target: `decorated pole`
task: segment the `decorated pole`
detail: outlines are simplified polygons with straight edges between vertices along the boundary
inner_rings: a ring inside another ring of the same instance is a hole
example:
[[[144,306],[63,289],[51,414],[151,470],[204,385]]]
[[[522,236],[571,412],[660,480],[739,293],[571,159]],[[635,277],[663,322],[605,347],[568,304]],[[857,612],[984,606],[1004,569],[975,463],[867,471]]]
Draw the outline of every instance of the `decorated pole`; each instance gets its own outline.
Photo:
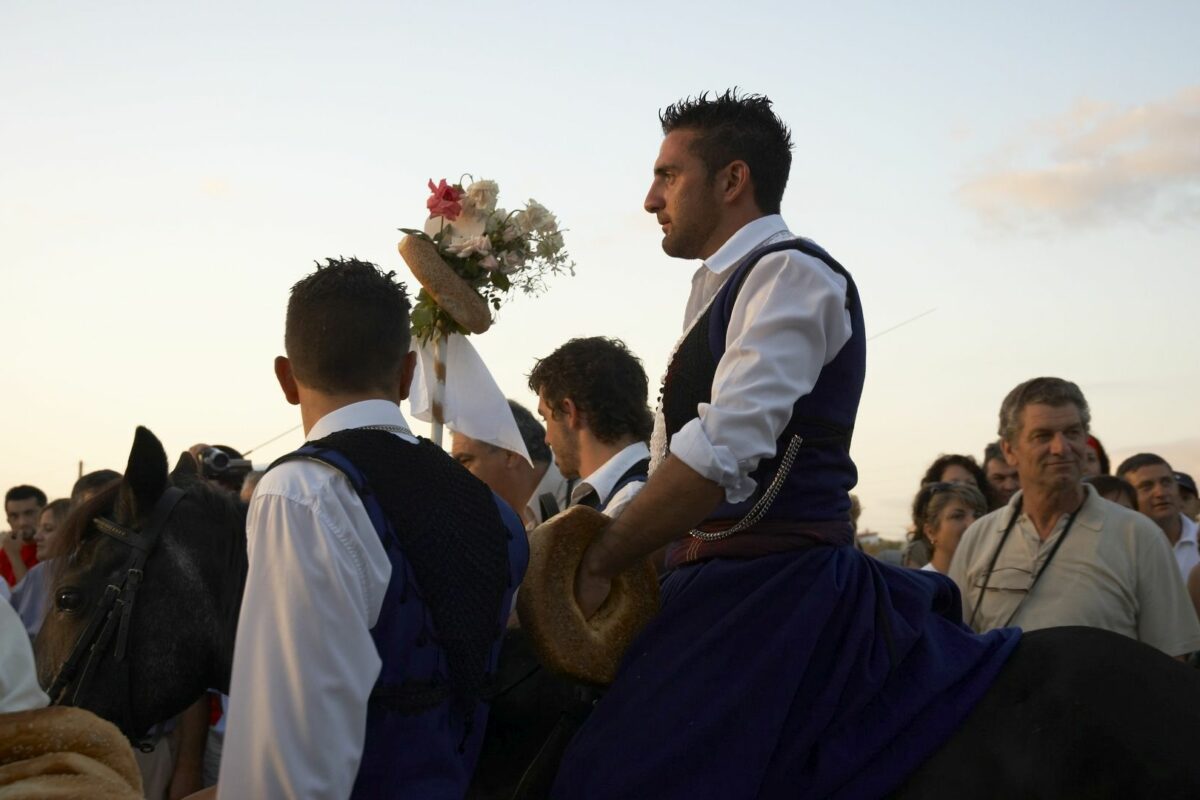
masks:
[[[434,379],[431,395],[431,407],[432,421],[431,438],[434,443],[440,447],[443,443],[443,433],[445,422],[445,408],[448,352],[449,346],[449,337],[443,333],[434,338],[432,344],[434,368]]]
[[[492,324],[492,312],[499,309],[503,298],[515,288],[525,294],[538,294],[545,288],[544,279],[550,274],[573,273],[574,265],[567,254],[555,216],[532,199],[524,207],[510,212],[497,207],[498,186],[493,180],[472,181],[465,189],[460,183],[451,185],[443,179],[437,184],[427,182],[431,193],[425,204],[429,214],[423,229],[400,228],[405,235],[398,244],[399,253],[421,285],[411,316],[413,337],[421,349],[423,372],[429,403],[432,442],[443,445],[445,424],[458,424],[455,414],[462,399],[446,397],[451,336],[485,333]]]

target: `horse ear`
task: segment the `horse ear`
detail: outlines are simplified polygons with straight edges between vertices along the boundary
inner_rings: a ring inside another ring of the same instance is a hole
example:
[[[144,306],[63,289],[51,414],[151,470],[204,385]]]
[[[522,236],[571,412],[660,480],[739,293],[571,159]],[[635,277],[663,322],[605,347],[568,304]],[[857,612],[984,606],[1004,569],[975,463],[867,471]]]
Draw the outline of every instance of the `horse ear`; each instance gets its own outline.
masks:
[[[171,479],[179,479],[195,477],[199,477],[199,473],[196,461],[190,452],[183,451],[180,456],[171,472]]]
[[[142,426],[138,426],[122,481],[117,511],[118,518],[126,524],[151,511],[168,486],[168,464],[165,449],[154,434]]]

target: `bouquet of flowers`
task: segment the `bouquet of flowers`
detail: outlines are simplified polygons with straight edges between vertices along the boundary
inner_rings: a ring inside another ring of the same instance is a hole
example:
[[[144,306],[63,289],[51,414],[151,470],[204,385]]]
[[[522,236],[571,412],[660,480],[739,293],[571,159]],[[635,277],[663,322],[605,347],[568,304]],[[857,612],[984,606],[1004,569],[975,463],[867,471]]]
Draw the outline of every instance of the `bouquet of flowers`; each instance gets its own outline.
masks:
[[[435,275],[427,280],[428,269],[420,269],[416,263],[423,260],[410,253],[421,246],[407,239],[401,243],[401,251],[423,285],[411,315],[413,334],[421,341],[455,333],[483,332],[490,323],[490,311],[499,309],[503,298],[514,289],[534,296],[545,290],[547,276],[562,273],[574,274],[574,264],[567,253],[557,219],[548,209],[531,199],[521,208],[511,211],[498,207],[499,186],[491,179],[449,184],[444,178],[436,185],[429,180],[430,195],[426,204],[430,215],[423,230],[401,229],[410,239],[430,244],[453,275]],[[451,298],[447,294],[470,292],[474,297]],[[467,308],[467,312],[452,313],[446,307]],[[449,285],[455,275],[465,286]],[[438,264],[435,271],[445,272]],[[424,258],[427,267],[432,259]]]

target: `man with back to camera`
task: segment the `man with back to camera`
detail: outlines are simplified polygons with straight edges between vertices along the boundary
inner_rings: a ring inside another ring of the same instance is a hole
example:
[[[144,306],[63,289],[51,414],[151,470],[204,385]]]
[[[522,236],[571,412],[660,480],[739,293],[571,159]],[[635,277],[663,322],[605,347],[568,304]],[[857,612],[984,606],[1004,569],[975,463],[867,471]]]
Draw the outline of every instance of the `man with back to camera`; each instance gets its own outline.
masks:
[[[848,450],[865,372],[865,334],[858,292],[848,273],[822,249],[790,232],[778,212],[791,165],[791,136],[765,97],[730,92],[680,101],[659,114],[664,134],[645,207],[662,225],[664,251],[674,258],[701,259],[687,304],[684,336],[670,361],[650,450],[654,464],[645,487],[589,546],[576,574],[576,600],[586,618],[607,598],[613,576],[669,544],[661,610],[629,648],[614,682],[566,751],[554,789],[555,797],[716,797],[877,796],[889,793],[942,743],[990,685],[1019,638],[1015,630],[974,637],[959,622],[954,587],[943,577],[887,567],[854,549],[849,494],[857,478]],[[888,593],[867,591],[878,580]]]
[[[277,357],[274,370],[287,401],[299,406],[308,444],[270,469],[256,488],[247,516],[248,572],[236,639],[226,737],[218,787],[221,796],[239,798],[462,797],[475,765],[488,711],[481,695],[496,661],[513,591],[524,571],[528,550],[522,525],[510,509],[438,447],[412,435],[397,404],[407,396],[415,362],[409,347],[409,304],[402,285],[370,263],[333,259],[293,286],[286,319],[285,356]]]
[[[641,363],[620,340],[592,337],[571,340],[537,362],[529,377],[529,388],[540,396],[538,409],[546,424],[546,440],[565,476],[580,479],[573,489],[570,505],[589,505],[615,518],[640,490],[645,481],[649,465],[648,442],[654,422],[647,406],[648,381]]]
[[[1012,624],[1028,630],[1074,625],[1103,628],[1141,641],[1175,657],[1200,648],[1200,628],[1165,539],[1144,516],[1101,498],[1093,486],[1081,482],[1081,467],[1086,455],[1090,410],[1077,384],[1057,378],[1041,377],[1017,385],[1001,404],[999,431],[1007,461],[1018,469],[1022,488],[1007,505],[978,520],[963,534],[951,564],[950,576],[961,589],[965,618],[980,632]]]
[[[1117,474],[1133,486],[1137,494],[1139,511],[1154,522],[1162,531],[1173,550],[1178,567],[1185,582],[1194,568],[1200,563],[1197,538],[1200,525],[1185,514],[1179,480],[1168,462],[1160,456],[1150,453],[1140,453],[1125,459],[1117,469]]]

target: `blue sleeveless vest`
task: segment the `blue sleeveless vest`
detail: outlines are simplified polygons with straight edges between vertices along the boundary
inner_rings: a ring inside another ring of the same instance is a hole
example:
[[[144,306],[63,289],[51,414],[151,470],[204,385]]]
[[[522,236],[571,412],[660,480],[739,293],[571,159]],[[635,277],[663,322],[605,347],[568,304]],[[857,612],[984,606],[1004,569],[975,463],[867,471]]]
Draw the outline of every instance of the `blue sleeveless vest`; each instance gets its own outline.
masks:
[[[343,471],[359,496],[391,562],[392,573],[377,622],[370,632],[383,664],[368,706],[364,749],[351,798],[409,797],[458,799],[464,796],[475,768],[487,722],[488,705],[479,701],[469,717],[456,712],[445,690],[449,673],[446,652],[439,644],[430,609],[423,596],[411,564],[402,551],[394,527],[360,469],[341,451],[310,442],[282,460],[308,456]],[[496,638],[488,654],[487,673],[494,674],[515,588],[523,576],[528,560],[528,545],[523,525],[508,505],[491,492],[491,498],[507,531],[508,583],[496,620]],[[390,702],[397,687],[408,688],[414,686],[428,688],[404,694],[405,710]]]
[[[754,495],[739,504],[721,503],[706,521],[742,519],[762,496],[779,471],[785,452],[795,435],[804,440],[775,500],[761,519],[773,521],[817,522],[849,520],[849,491],[857,483],[857,471],[848,451],[865,377],[865,339],[862,309],[857,288],[850,274],[824,250],[808,240],[796,239],[759,247],[736,265],[705,313],[682,342],[668,370],[663,389],[662,406],[668,437],[673,436],[689,421],[698,417],[698,404],[711,402],[712,383],[718,363],[725,350],[726,337],[734,305],[746,277],[763,255],[793,249],[819,260],[825,267],[843,276],[847,284],[847,309],[851,317],[852,335],[835,358],[823,368],[812,391],[795,402],[790,420],[777,440],[775,456],[762,460],[750,476],[757,484]]]

